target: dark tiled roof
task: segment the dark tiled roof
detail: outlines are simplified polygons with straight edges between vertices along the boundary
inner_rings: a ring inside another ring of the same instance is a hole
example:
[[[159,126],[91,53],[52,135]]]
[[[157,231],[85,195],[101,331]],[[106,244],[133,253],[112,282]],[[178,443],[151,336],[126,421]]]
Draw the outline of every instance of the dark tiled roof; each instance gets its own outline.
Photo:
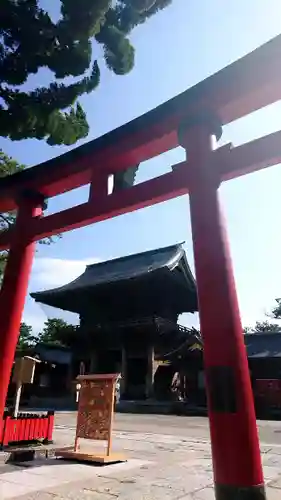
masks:
[[[70,364],[72,358],[72,354],[69,349],[57,346],[50,346],[42,344],[38,344],[34,349],[34,353],[38,355],[40,360],[45,361],[50,363],[63,364]]]
[[[104,262],[87,266],[85,272],[75,280],[70,283],[55,289],[48,290],[30,294],[37,302],[48,303],[48,298],[56,296],[58,297],[70,292],[75,292],[94,288],[141,277],[162,269],[166,269],[172,272],[176,267],[180,266],[184,276],[184,281],[192,294],[196,295],[196,286],[195,281],[188,264],[182,244],[178,244],[167,247],[148,251]]]
[[[251,358],[281,357],[281,333],[263,333],[259,334],[245,334],[245,341],[248,357]]]

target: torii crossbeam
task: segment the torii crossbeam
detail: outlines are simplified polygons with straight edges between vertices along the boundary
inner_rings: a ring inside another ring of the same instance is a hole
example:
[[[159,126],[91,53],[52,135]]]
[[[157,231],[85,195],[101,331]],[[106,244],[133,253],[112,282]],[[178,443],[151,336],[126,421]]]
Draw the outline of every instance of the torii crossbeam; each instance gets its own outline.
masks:
[[[204,340],[204,356],[213,459],[215,487],[217,500],[246,499],[256,500],[265,499],[264,485],[252,393],[231,262],[225,230],[219,207],[218,188],[222,182],[281,162],[281,131],[237,147],[230,145],[215,149],[213,137],[219,138],[224,125],[280,99],[281,94],[281,35],[178,96],[139,118],[104,136],[59,157],[22,172],[0,180],[0,212],[19,209],[15,228],[0,235],[0,249],[10,248],[9,256],[0,296],[1,317],[0,336],[0,418],[3,414],[10,376],[34,253],[35,242],[41,238],[80,227],[189,193],[195,265],[198,291],[201,330]],[[122,191],[109,195],[107,188],[108,176],[160,154],[179,145],[185,148],[187,156],[185,161],[173,167],[172,172]],[[86,184],[91,184],[89,200],[84,204],[43,217],[43,200]]]

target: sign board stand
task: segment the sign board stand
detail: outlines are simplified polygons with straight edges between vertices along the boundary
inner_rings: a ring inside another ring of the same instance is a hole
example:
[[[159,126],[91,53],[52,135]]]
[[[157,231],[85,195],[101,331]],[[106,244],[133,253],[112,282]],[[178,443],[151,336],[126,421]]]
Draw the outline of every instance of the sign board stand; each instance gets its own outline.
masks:
[[[67,459],[74,459],[80,461],[94,462],[102,464],[106,464],[124,461],[126,460],[123,455],[112,452],[112,429],[114,408],[115,387],[119,374],[107,374],[105,375],[81,375],[77,377],[77,383],[81,385],[79,399],[76,433],[74,446],[73,450],[69,449],[58,450],[55,455]],[[105,453],[97,453],[87,450],[82,451],[80,447],[79,439],[85,439],[97,441],[106,441],[107,444]]]

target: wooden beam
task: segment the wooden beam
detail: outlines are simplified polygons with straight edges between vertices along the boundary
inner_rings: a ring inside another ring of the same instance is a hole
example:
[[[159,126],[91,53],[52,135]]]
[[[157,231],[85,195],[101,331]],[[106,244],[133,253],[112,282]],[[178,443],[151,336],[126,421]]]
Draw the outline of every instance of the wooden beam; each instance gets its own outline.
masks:
[[[105,170],[109,173],[124,169],[178,146],[177,130],[181,121],[201,111],[212,111],[218,114],[224,124],[228,123],[276,101],[281,98],[281,67],[278,63],[281,59],[281,34],[259,48],[186,91],[144,115],[121,127],[99,138],[56,158],[12,176],[0,180],[0,212],[15,209],[14,197],[18,191],[27,187],[43,193],[48,197],[55,196],[89,182],[93,171]]]
[[[236,147],[233,147],[231,143],[224,145],[216,151],[215,150],[212,163],[209,167],[213,169],[217,168],[220,174],[221,180],[223,182],[239,177],[243,175],[253,173],[268,167],[270,167],[281,163],[281,130],[254,140]],[[182,162],[174,166],[174,168],[184,166],[187,162]]]
[[[29,228],[31,239],[38,240],[59,233],[64,232],[96,222],[103,220],[167,200],[187,193],[187,188],[184,181],[185,173],[185,164],[176,172],[171,172],[137,185],[127,190],[123,190],[115,193],[109,196],[99,197],[96,201],[94,197],[85,203],[39,219],[34,220],[32,227]],[[13,229],[0,233],[0,251],[9,247],[13,232]]]
[[[137,185],[127,190],[118,192],[99,199],[96,205],[94,197],[91,201],[69,209],[35,220],[30,230],[31,238],[37,240],[58,233],[67,231],[126,213],[171,199],[188,193],[188,166],[185,161],[174,166],[175,170],[171,172]],[[231,147],[230,143],[213,152],[213,165],[209,168],[218,168],[222,181],[235,178],[246,173],[251,173],[281,163],[281,130],[237,147]],[[11,240],[13,229],[0,234],[0,251],[8,248]]]
[[[246,174],[253,173],[262,169],[281,163],[281,131],[278,131],[252,141],[233,148],[230,153],[227,162],[221,162],[219,167],[222,181],[233,179]]]
[[[123,190],[102,198],[100,196],[96,204],[93,200],[83,204],[43,218],[35,220],[31,232],[33,240],[37,240],[59,233],[71,230],[114,217],[126,213],[171,199],[172,198],[186,194],[188,192],[187,183],[184,179],[185,169],[181,168],[178,172],[171,172],[137,185],[127,190]]]
[[[55,232],[63,232],[97,222],[174,198],[188,193],[188,163],[182,162],[174,171],[137,185],[125,191],[121,191],[110,196],[99,198],[97,205],[94,199],[90,202],[41,219],[34,221],[33,238],[37,239],[55,234]],[[239,176],[243,173],[251,173],[267,167],[272,166],[281,162],[281,131],[263,137],[234,148],[229,143],[213,152],[213,164],[210,168],[218,168],[222,181],[228,180]]]

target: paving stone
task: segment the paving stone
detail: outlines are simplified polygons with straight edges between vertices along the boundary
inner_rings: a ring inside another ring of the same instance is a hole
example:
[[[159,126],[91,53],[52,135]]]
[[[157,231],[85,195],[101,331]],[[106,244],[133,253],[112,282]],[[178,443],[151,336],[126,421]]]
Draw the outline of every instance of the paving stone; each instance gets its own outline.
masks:
[[[17,500],[65,500],[61,497],[52,495],[52,494],[45,492],[36,492],[34,493],[18,497],[17,496]]]
[[[270,446],[272,447],[268,448],[268,452],[273,454],[276,455],[281,455],[281,446]]]
[[[34,461],[33,466],[15,470],[10,468],[0,475],[0,500],[12,499],[25,500],[179,500],[215,500],[212,485],[213,479],[210,443],[198,440],[192,441],[171,436],[155,436],[151,434],[138,435],[123,433],[122,437],[114,440],[116,449],[125,451],[129,459],[125,464],[119,464],[100,467],[72,462],[53,460]],[[275,453],[275,447],[269,446],[263,449],[263,461],[265,480],[268,485],[268,500],[281,500],[281,447],[277,448],[280,453]]]
[[[211,478],[204,474],[192,473],[194,474],[186,473],[180,473],[179,468],[175,468],[173,472],[167,471],[165,477],[161,477],[160,478],[158,474],[151,482],[151,484],[163,487],[170,488],[176,491],[181,491],[186,494],[187,493],[191,493],[199,489],[201,489],[211,484],[212,483]]]
[[[191,458],[181,464],[184,467],[189,469],[190,470],[196,470],[201,473],[203,472],[207,472],[211,473],[213,472],[213,468],[212,461],[210,458],[203,458],[197,457],[199,458]]]
[[[52,500],[94,500],[98,499],[103,500],[114,500],[114,496],[113,496],[105,490],[104,492],[98,491],[98,487],[105,483],[109,487],[108,480],[101,478],[97,478],[96,481],[87,481],[76,483],[62,485],[55,488],[48,488],[48,494],[51,495]],[[27,496],[26,500],[37,500],[37,497],[34,498]],[[38,494],[38,500],[42,500],[40,494]],[[25,500],[21,498],[18,500]]]
[[[280,467],[263,466],[263,470],[264,478],[266,482],[270,481],[273,479],[277,479],[279,474],[280,474]]]
[[[175,500],[193,500],[193,496],[190,494],[186,495],[183,497],[179,497],[181,498]]]
[[[94,491],[90,490],[86,490],[84,489],[80,491],[79,491],[77,495],[78,496],[73,497],[73,500],[114,500],[114,497],[111,495],[98,493]],[[57,500],[56,498],[52,500]],[[65,496],[64,499],[62,500],[65,500]],[[37,500],[41,500],[41,497],[40,499]]]
[[[260,448],[261,454],[265,454],[271,451],[272,447],[273,446],[261,445]]]
[[[143,477],[119,478],[106,478],[100,477],[93,481],[88,480],[83,482],[83,488],[81,483],[75,485],[75,487],[69,485],[48,489],[48,492],[61,498],[71,500],[78,499],[84,500],[84,495],[86,500],[91,494],[93,498],[98,498],[106,500],[109,495],[111,499],[118,498],[125,500],[172,500],[181,498],[192,492],[202,488],[211,482],[206,476],[190,475],[180,476],[174,473],[173,475],[168,475],[164,478],[147,478]]]
[[[271,454],[273,453],[270,453],[263,455],[262,460],[263,466],[270,466],[279,467],[281,470],[281,455]]]
[[[115,500],[111,495],[102,495],[94,491],[90,491],[82,489],[78,490],[71,491],[66,492],[64,496],[56,495],[49,493],[45,493],[39,492],[31,495],[20,497],[16,500]]]
[[[279,489],[275,488],[267,487],[266,491],[267,495],[267,500],[280,500],[281,498],[281,489],[277,488]]]
[[[183,496],[179,495],[179,491],[172,488],[169,489],[167,488],[155,485],[150,485],[145,488],[133,490],[126,496],[121,496],[120,499],[125,500],[177,500],[181,499],[182,500]],[[185,497],[191,500],[192,497]]]
[[[198,491],[192,494],[192,500],[215,500],[215,498],[214,489],[209,487]],[[184,497],[183,499],[179,499],[181,500],[185,500]]]
[[[78,463],[54,459],[50,459],[45,461],[42,460],[38,461],[34,461],[27,469],[28,473],[37,476],[43,476],[45,480],[53,477],[59,480],[63,481],[76,480],[80,481],[82,477],[88,477],[96,474],[100,469],[96,467],[92,464],[88,464]]]
[[[155,443],[151,443],[144,441],[143,442],[139,441],[127,441],[129,442],[122,443],[122,449],[125,450],[131,450],[135,452],[135,453],[139,451],[145,451],[146,454],[150,452],[154,454],[156,450],[156,446]]]
[[[281,490],[281,471],[279,471],[280,473],[278,478],[273,480],[269,482],[269,486],[272,487],[276,488]],[[281,498],[281,492],[280,494],[280,500]]]
[[[11,499],[11,498],[15,499],[21,496],[21,495],[25,495],[28,491],[26,489],[25,485],[15,484],[10,483],[5,481],[1,479],[0,486],[0,496],[1,500]]]
[[[125,482],[115,480],[111,480],[111,481],[102,485],[96,485],[95,490],[98,493],[103,494],[112,495],[112,497],[121,498],[126,497],[132,493],[136,488],[136,486],[135,481],[129,482],[125,481]],[[90,484],[86,487],[91,490],[91,485]]]

